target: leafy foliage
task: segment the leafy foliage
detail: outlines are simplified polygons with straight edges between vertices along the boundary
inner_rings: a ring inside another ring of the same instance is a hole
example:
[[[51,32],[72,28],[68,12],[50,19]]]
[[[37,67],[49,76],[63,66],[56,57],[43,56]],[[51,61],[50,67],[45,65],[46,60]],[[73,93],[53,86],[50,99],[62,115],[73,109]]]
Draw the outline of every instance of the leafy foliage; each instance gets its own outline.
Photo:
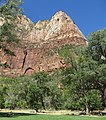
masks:
[[[102,29],[104,30],[100,30],[96,32],[91,33],[88,37],[88,38],[90,42],[89,47],[89,51],[92,56],[93,59],[101,63],[104,63],[102,62],[106,63],[106,29]]]
[[[22,4],[22,0],[0,0],[0,1],[2,4],[1,9],[0,7],[0,12],[3,16],[12,17],[13,15],[13,17],[20,13],[22,13],[22,9],[20,7]]]
[[[9,43],[16,42],[14,43],[18,43],[19,41],[18,36],[17,38],[16,27],[14,20],[15,21],[17,15],[22,14],[22,9],[20,7],[21,3],[22,5],[22,0],[0,0],[1,5],[0,8],[0,49],[1,49],[7,54],[11,55],[15,55],[11,50],[7,49],[6,45]],[[3,63],[2,66],[4,65],[5,66]]]

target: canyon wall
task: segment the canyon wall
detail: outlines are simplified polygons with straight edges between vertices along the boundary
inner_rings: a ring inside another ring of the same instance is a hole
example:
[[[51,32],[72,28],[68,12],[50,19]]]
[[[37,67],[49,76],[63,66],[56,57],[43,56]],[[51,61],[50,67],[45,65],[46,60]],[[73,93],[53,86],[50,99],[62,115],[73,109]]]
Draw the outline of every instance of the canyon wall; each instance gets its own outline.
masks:
[[[56,53],[55,50],[63,46],[68,45],[77,45],[75,46],[82,45],[87,45],[88,43],[86,39],[79,29],[72,20],[67,14],[61,11],[59,11],[53,16],[51,20],[38,21],[35,25],[30,19],[29,19],[25,16],[18,16],[16,21],[14,22],[16,23],[17,35],[20,39],[20,43],[18,44],[14,43],[8,44],[6,45],[8,49],[14,52],[14,56],[9,55],[4,53],[2,49],[0,51],[0,62],[6,65],[5,67],[0,67],[0,74],[3,75],[9,76],[30,75],[34,73],[35,72],[41,71],[45,71],[50,72],[56,69],[62,68],[67,66],[64,62],[63,58],[60,57],[57,51]]]

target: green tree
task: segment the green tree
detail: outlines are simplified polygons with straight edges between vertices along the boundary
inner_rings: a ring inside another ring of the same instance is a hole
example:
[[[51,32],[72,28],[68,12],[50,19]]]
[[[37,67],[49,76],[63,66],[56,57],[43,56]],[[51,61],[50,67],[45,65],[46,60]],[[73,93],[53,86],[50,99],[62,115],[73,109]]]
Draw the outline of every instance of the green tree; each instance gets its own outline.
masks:
[[[49,95],[49,85],[48,87],[47,83],[49,80],[48,74],[45,72],[39,72],[37,73],[36,73],[32,76],[31,81],[29,88],[29,93],[28,91],[27,98],[29,99],[29,103],[27,104],[29,104],[31,108],[35,109],[37,112],[39,108],[47,109],[45,107],[45,102],[44,101],[45,97]]]
[[[90,100],[91,102],[89,95],[93,92],[89,92],[92,90],[97,89],[97,85],[96,85],[97,83],[96,78],[95,80],[97,73],[96,75],[96,71],[95,71],[98,65],[98,63],[92,59],[92,57],[87,54],[88,50],[87,51],[87,47],[78,47],[74,49],[74,55],[69,54],[71,55],[70,56],[68,55],[70,62],[71,66],[70,68],[66,68],[63,72],[63,84],[66,85],[69,90],[71,94],[70,100],[73,101],[77,101],[75,102],[71,104],[70,103],[70,108],[72,108],[74,107],[78,109],[82,107],[85,108],[86,114],[89,114],[91,108],[90,107],[91,103]],[[92,101],[95,103],[96,103],[96,101]],[[65,58],[67,58],[66,56]]]
[[[22,13],[22,8],[19,7],[22,5],[22,2],[23,4],[22,0],[0,0],[0,2],[2,5],[0,8],[1,17],[2,16],[6,18],[7,16],[7,18],[10,17],[15,17],[19,14]]]
[[[8,0],[4,1],[6,0],[1,0],[0,2],[2,5],[0,7],[0,50],[2,47],[2,51],[3,50],[7,53],[13,55],[14,55],[12,51],[11,51],[6,48],[6,44],[12,42],[18,42],[19,40],[16,34],[16,29],[15,25],[16,26],[14,22],[16,18],[17,15],[22,14],[22,9],[20,7],[21,3],[22,5],[22,0]]]
[[[15,79],[3,77],[2,79],[1,77],[0,84],[1,85],[0,94],[1,94],[0,99],[2,100],[1,103],[3,106],[1,107],[6,108],[14,109],[16,105],[17,99],[17,91],[16,87],[17,83],[16,85],[17,81],[16,83]]]
[[[98,64],[96,70],[95,69],[96,74],[95,81],[97,81],[96,85],[100,91],[102,96],[103,106],[106,106],[105,97],[106,97],[105,93],[106,87],[106,71],[105,73],[106,69],[106,29],[102,29],[104,30],[101,30],[91,33],[88,38],[90,42],[89,45],[89,50],[88,48],[89,54],[92,58],[93,60],[97,61]]]
[[[63,91],[64,87],[63,85],[62,87],[61,78],[62,80],[61,76],[62,78],[61,74],[61,70],[58,70],[56,71],[50,75],[51,79],[48,83],[49,88],[50,90],[50,94],[49,98],[50,108],[53,109],[58,110],[63,108],[64,110],[64,106],[63,103],[64,105],[63,100],[64,102],[63,98],[64,94],[64,89]]]
[[[104,30],[100,30],[92,33],[88,36],[89,44],[89,52],[93,59],[99,62],[100,63],[106,63],[106,29],[102,29]]]
[[[5,107],[5,99],[7,86],[6,86],[1,78],[0,79],[0,107],[1,109]]]

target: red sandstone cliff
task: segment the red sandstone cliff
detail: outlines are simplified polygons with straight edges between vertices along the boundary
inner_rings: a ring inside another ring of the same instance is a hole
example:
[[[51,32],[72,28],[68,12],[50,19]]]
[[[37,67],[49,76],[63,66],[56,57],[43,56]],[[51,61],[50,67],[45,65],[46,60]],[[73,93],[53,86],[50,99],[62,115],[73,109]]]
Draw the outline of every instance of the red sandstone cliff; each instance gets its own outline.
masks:
[[[40,21],[37,23],[36,24],[32,23],[32,21],[25,16],[18,16],[16,22],[18,32],[17,33],[21,40],[21,44],[15,45],[17,44],[8,44],[7,47],[8,48],[15,53],[15,56],[13,56],[5,54],[4,53],[1,49],[0,52],[0,62],[8,65],[8,67],[0,67],[0,74],[3,75],[11,75],[11,76],[27,74],[29,75],[35,72],[42,71],[52,71],[56,69],[61,68],[66,66],[63,60],[59,55],[57,52],[52,54],[49,52],[59,47],[66,45],[74,44],[75,45],[87,45],[87,43],[86,39],[79,29],[74,23],[71,18],[61,11],[59,11],[54,15],[50,21]]]

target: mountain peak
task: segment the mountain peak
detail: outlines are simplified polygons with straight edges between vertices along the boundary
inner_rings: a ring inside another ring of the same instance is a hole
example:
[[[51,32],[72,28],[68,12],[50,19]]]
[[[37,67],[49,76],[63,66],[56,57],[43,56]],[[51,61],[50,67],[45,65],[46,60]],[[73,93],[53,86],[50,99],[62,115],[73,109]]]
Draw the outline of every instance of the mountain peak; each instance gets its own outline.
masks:
[[[46,28],[47,30],[48,31],[46,36],[45,39],[46,40],[53,38],[54,40],[54,38],[59,39],[67,38],[68,37],[72,38],[73,37],[80,37],[86,39],[82,33],[77,26],[70,17],[71,16],[68,16],[65,12],[61,11],[58,11],[52,18]]]
[[[64,12],[63,11],[60,11],[56,12],[56,14],[51,18],[54,20],[60,21],[61,22],[67,21],[71,20],[69,21],[73,22],[71,18]]]

